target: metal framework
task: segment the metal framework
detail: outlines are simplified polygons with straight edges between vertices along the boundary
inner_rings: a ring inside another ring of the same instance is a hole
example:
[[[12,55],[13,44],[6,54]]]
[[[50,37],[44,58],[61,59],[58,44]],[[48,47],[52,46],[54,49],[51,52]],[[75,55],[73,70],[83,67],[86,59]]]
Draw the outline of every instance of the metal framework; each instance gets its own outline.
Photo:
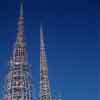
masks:
[[[28,63],[27,58],[27,54],[26,45],[24,37],[24,23],[23,8],[23,1],[21,4],[20,10],[20,14],[18,24],[18,28],[17,37],[14,47],[12,56],[9,63],[9,70],[7,75],[6,76],[5,83],[4,96],[4,100],[32,100],[32,81],[31,72],[31,68]]]
[[[40,100],[52,100],[51,95],[50,87],[50,83],[48,77],[48,68],[46,56],[45,49],[45,47],[43,35],[43,30],[41,25],[40,30]]]

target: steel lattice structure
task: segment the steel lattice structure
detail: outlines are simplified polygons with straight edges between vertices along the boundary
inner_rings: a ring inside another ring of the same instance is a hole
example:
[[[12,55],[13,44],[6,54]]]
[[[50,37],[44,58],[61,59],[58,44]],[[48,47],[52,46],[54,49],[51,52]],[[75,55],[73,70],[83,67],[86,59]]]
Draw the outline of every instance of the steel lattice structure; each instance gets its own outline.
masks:
[[[48,77],[48,68],[46,55],[45,48],[44,40],[43,31],[42,25],[41,24],[40,31],[40,100],[52,100],[51,96],[50,83]]]
[[[26,45],[24,37],[24,23],[23,8],[23,1],[21,4],[20,11],[20,15],[18,23],[18,28],[17,37],[16,41],[14,45],[13,53],[10,60],[9,65],[9,70],[7,75],[6,76],[5,83],[4,96],[4,100],[32,100],[32,81],[31,72],[31,68],[28,63],[27,58],[27,54]]]

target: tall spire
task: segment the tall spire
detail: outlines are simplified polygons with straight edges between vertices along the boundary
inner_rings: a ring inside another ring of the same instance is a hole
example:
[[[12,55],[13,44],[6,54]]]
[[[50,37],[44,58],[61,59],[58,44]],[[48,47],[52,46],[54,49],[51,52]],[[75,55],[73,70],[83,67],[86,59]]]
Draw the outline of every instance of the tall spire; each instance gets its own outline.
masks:
[[[42,23],[40,26],[40,47],[43,49],[45,49],[44,42],[43,29]]]
[[[25,39],[24,39],[24,16],[23,16],[23,0],[21,0],[21,4],[20,4],[20,15],[19,15],[19,20],[18,20],[17,39],[16,39],[15,47],[13,51],[13,60],[15,60],[16,63],[16,60],[20,59],[21,64],[23,61],[27,61],[27,53],[26,53],[26,48],[25,48],[26,43],[25,43]],[[16,55],[21,55],[21,56],[18,56],[19,58],[16,59]],[[19,48],[21,48],[19,49]],[[23,53],[22,53],[23,52]],[[22,54],[23,54],[23,55]]]
[[[51,100],[51,96],[50,85],[48,77],[48,68],[46,56],[45,47],[44,39],[43,32],[43,27],[41,24],[40,29],[40,100]]]
[[[43,27],[41,23],[40,30],[40,70],[44,70],[43,71],[45,70],[47,72],[47,76],[46,76],[48,79],[48,70],[47,61],[45,49],[45,46],[43,32]]]
[[[20,11],[19,19],[18,23],[17,38],[14,46],[13,53],[13,54],[10,61],[9,65],[10,69],[9,67],[10,70],[9,70],[5,80],[5,93],[4,100],[32,100],[32,77],[30,71],[31,69],[28,63],[27,58],[27,52],[25,43],[24,34],[24,23],[23,8],[23,2],[21,2]]]
[[[21,0],[20,8],[20,12],[18,24],[17,37],[17,43],[19,44],[23,44],[24,46],[24,18],[23,11],[24,13],[23,9],[24,11],[23,6],[24,5],[23,2],[24,4],[23,0]]]

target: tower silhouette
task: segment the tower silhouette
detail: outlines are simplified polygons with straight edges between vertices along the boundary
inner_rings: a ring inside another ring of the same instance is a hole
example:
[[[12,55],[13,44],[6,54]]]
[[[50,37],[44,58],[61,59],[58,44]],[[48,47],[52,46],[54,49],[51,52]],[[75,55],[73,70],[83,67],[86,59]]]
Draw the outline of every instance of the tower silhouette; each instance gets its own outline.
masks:
[[[11,58],[9,62],[9,70],[7,75],[6,76],[5,83],[4,96],[4,100],[32,100],[32,84],[31,69],[30,65],[28,64],[28,60],[26,59],[28,59],[27,55],[26,44],[24,37],[24,22],[23,7],[23,0],[21,3],[20,10],[20,14],[18,24],[17,38],[15,43],[14,45],[13,52]]]
[[[40,100],[52,100],[51,96],[50,83],[48,77],[48,68],[46,55],[45,48],[44,38],[43,33],[43,29],[41,24],[40,29]]]

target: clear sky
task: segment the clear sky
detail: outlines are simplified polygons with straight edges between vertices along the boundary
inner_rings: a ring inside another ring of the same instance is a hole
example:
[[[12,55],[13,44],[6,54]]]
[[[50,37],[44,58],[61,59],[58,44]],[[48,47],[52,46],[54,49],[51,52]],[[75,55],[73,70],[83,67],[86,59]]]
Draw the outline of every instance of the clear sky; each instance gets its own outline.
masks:
[[[38,96],[39,92],[39,29],[41,21],[43,23],[46,42],[46,48],[48,57],[49,73],[49,77],[51,85],[52,94],[55,98],[56,96],[59,92],[62,96],[63,100],[99,100],[100,98],[100,2],[95,0],[25,0],[24,6],[25,24],[25,32],[29,57],[29,62],[32,66],[32,72],[34,84],[34,95]],[[13,44],[16,38],[17,24],[19,13],[19,1],[21,0],[0,0],[0,81],[1,87],[3,86],[2,81],[3,81],[7,71],[9,58],[11,56],[12,52]],[[1,88],[0,91],[2,93]]]

